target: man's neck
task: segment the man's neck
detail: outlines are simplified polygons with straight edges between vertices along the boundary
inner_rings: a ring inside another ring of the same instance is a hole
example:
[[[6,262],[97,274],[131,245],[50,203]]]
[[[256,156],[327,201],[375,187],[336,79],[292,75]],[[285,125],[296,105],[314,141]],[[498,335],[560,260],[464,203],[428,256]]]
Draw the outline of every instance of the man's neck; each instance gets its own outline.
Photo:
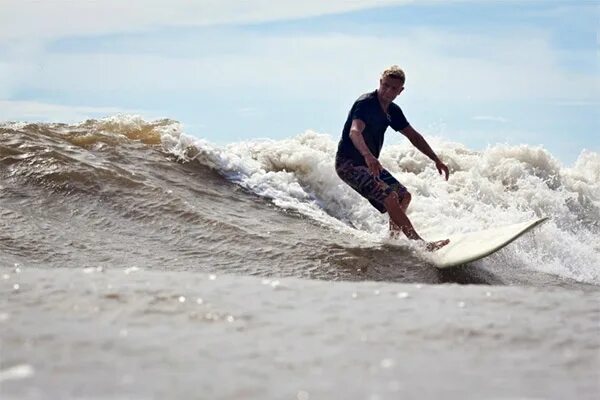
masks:
[[[380,105],[385,112],[387,112],[387,110],[391,102],[388,102],[381,98],[381,97],[378,90],[377,91],[377,97],[380,104]]]

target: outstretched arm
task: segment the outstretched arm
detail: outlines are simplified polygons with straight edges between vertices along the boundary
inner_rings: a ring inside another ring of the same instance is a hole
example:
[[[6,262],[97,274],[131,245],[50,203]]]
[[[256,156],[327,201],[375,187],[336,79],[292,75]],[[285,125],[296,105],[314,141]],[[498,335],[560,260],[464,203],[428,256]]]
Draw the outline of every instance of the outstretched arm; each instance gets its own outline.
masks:
[[[442,174],[442,171],[445,175],[445,179],[448,180],[449,174],[448,168],[439,158],[431,148],[422,135],[409,125],[401,131],[410,141],[416,148],[435,162],[437,168],[439,173]]]

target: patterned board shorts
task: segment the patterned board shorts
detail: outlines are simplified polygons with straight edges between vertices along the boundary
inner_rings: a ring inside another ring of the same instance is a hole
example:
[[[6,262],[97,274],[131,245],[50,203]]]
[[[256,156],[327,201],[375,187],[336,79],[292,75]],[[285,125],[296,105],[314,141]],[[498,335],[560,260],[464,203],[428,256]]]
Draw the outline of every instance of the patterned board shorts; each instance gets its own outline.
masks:
[[[390,193],[396,192],[398,195],[400,201],[407,192],[407,189],[392,176],[387,170],[383,169],[378,180],[374,177],[366,166],[356,165],[350,160],[336,159],[336,171],[339,177],[367,200],[382,213],[386,212],[384,201]]]

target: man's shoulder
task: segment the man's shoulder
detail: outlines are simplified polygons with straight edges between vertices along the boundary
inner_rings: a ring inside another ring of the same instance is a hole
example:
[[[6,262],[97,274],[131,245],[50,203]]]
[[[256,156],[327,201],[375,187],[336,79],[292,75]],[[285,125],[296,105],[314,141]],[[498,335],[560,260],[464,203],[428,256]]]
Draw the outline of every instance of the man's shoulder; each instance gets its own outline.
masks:
[[[376,92],[371,92],[360,95],[355,101],[352,108],[353,110],[360,109],[364,111],[368,110],[372,110],[374,108],[375,102],[377,99]]]
[[[401,131],[410,125],[403,112],[401,108],[395,103],[391,103],[388,109],[388,113],[391,117],[390,124],[395,131]]]
[[[393,102],[391,103],[390,104],[389,108],[394,110],[395,111],[402,111],[400,106]]]
[[[388,113],[391,115],[396,116],[404,116],[404,113],[400,106],[395,103],[392,102],[389,107],[388,109]]]
[[[359,96],[355,102],[355,103],[373,100],[375,97],[376,99],[376,91],[371,92],[365,93]]]

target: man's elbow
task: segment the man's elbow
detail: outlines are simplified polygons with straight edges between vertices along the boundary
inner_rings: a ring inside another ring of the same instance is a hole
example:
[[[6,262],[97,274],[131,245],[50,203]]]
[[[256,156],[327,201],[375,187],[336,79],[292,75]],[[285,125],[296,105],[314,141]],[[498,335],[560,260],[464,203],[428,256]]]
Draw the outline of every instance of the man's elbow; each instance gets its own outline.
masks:
[[[418,132],[415,130],[409,125],[408,127],[400,131],[411,143],[414,143],[415,139],[416,141],[419,135],[420,136]]]
[[[353,139],[362,135],[362,132],[358,130],[354,129],[351,129],[349,135],[350,138]]]

